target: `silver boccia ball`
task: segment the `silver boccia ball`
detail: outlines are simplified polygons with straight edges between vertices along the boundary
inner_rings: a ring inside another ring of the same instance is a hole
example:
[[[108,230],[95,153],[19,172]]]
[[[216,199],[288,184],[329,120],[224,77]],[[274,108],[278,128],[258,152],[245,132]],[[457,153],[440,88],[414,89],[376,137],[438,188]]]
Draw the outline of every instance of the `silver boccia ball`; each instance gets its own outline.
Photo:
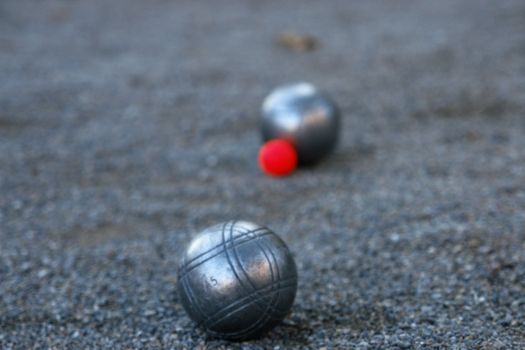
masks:
[[[261,125],[263,140],[267,141],[273,139],[286,139],[295,145],[297,151],[300,164],[314,164],[330,153],[337,144],[341,120],[339,110],[334,102],[324,95],[314,86],[308,83],[297,83],[278,87],[265,98],[262,107],[262,125]]]
[[[272,328],[288,314],[294,301],[297,288],[297,272],[294,260],[285,243],[271,230],[253,223],[242,221],[230,221],[207,228],[192,240],[182,257],[179,267],[177,285],[182,304],[191,319],[212,336],[235,340],[243,340],[258,337]]]

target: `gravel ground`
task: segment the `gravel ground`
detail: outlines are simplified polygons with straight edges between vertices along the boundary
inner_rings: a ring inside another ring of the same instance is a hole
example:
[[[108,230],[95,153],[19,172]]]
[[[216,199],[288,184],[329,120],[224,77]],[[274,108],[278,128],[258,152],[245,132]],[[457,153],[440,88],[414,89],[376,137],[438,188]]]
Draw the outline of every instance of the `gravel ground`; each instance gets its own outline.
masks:
[[[0,349],[242,348],[247,349],[335,348],[380,349],[525,349],[525,4],[521,1],[345,1],[203,1],[129,0],[53,1],[2,0],[0,8]],[[176,263],[184,243],[205,226],[237,217],[270,226],[287,241],[296,258],[300,275],[299,290],[293,311],[286,321],[262,339],[238,344],[209,339],[185,316],[176,293]],[[259,145],[258,109],[263,98],[275,85],[304,80],[317,84],[339,102],[344,115],[342,141],[336,153],[317,167],[301,170],[283,180],[266,177],[257,169],[256,156]],[[276,43],[279,33],[289,30],[316,36],[320,44],[310,52],[295,52]]]

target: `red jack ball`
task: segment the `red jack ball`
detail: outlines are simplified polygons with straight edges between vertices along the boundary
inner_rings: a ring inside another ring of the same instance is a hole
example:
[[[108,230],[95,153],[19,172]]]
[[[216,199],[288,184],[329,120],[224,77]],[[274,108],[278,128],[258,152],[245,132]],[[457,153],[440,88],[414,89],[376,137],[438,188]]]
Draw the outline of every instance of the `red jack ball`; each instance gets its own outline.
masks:
[[[258,156],[259,167],[267,174],[274,176],[283,176],[291,174],[295,169],[297,167],[298,159],[297,151],[291,143],[287,141],[279,139],[275,139],[267,142],[261,147]]]

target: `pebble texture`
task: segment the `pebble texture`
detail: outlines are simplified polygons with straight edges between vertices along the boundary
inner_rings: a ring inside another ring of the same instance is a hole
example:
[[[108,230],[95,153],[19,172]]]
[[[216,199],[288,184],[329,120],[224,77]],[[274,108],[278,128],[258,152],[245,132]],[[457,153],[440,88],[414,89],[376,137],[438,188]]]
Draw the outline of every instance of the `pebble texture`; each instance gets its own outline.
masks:
[[[517,349],[525,347],[525,6],[521,0],[365,1],[229,1],[218,4],[214,1],[119,0],[63,1],[4,0],[0,2],[0,349],[132,349],[339,349]],[[296,258],[300,285],[291,316],[261,340],[238,343],[210,340],[186,316],[176,292],[176,265],[183,246],[194,235],[211,224],[237,218],[265,224],[281,234]],[[314,168],[302,169],[286,179],[267,178],[257,167],[256,156],[260,143],[258,113],[263,97],[276,86],[300,80],[309,81],[326,91],[339,103],[344,118],[341,142],[334,155]],[[299,53],[276,43],[281,32],[313,34],[319,42],[314,50]]]

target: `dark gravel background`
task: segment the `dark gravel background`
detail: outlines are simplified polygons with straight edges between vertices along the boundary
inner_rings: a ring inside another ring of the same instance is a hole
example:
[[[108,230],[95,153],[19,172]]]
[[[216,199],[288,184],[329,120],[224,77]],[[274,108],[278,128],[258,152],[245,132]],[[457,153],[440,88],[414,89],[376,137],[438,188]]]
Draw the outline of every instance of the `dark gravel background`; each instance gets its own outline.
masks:
[[[0,349],[254,348],[463,349],[525,349],[525,3],[521,1],[267,1],[61,1],[4,0],[0,2]],[[282,235],[294,252],[300,273],[300,287],[291,317],[263,339],[242,344],[207,339],[183,313],[175,288],[175,268],[179,253],[191,236],[208,225],[235,218],[246,219],[269,226]],[[266,177],[257,169],[256,156],[259,144],[258,109],[264,95],[277,85],[302,80],[311,81],[330,93],[345,114],[342,141],[336,153],[316,168],[304,169],[283,180]],[[315,35],[321,43],[315,52],[296,53],[276,44],[279,33],[289,30]]]

